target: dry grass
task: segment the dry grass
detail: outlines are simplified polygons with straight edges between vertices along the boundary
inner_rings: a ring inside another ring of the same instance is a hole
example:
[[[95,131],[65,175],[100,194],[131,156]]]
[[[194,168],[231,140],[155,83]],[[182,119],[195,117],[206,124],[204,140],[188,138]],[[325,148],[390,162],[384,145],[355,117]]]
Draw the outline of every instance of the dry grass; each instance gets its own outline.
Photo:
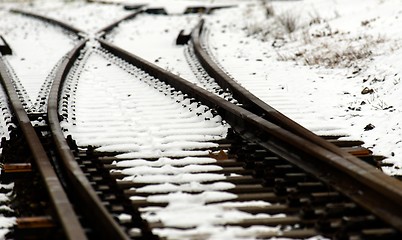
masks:
[[[243,14],[246,19],[253,19],[253,14],[257,11],[265,17],[265,19],[261,21],[251,23],[247,25],[246,30],[248,35],[257,37],[263,41],[267,41],[271,37],[275,38],[277,37],[281,37],[286,34],[294,32],[297,28],[298,17],[290,12],[286,12],[279,15],[278,16],[270,0],[260,0],[258,5],[248,8]]]
[[[351,67],[358,61],[366,59],[373,55],[373,51],[379,44],[384,42],[385,38],[381,36],[375,37],[369,35],[366,35],[355,38],[346,39],[339,37],[341,38],[327,37],[323,38],[309,37],[304,37],[304,42],[308,45],[293,52],[283,53],[278,53],[278,60],[283,61],[295,61],[307,65],[317,65],[330,68],[341,67]],[[307,33],[303,34],[307,36]]]
[[[298,64],[323,66],[328,68],[345,67],[349,67],[354,65],[360,61],[370,58],[374,55],[381,54],[381,51],[387,52],[394,51],[400,48],[400,44],[387,44],[380,47],[378,46],[386,40],[384,36],[360,35],[355,35],[349,32],[344,32],[334,28],[329,21],[340,16],[336,10],[334,16],[330,16],[331,19],[323,18],[318,11],[314,11],[309,12],[307,17],[301,13],[297,15],[297,10],[293,9],[283,12],[278,12],[274,8],[271,1],[267,0],[260,0],[258,5],[253,5],[245,12],[248,16],[244,16],[249,24],[244,28],[247,32],[248,36],[252,36],[260,40],[269,44],[277,50],[278,61],[296,61]],[[362,27],[367,27],[374,19],[370,19],[362,22]],[[258,16],[259,21],[252,21],[253,14]]]
[[[277,16],[277,19],[280,24],[281,24],[287,33],[291,33],[293,32],[297,29],[298,23],[298,18],[296,15],[289,12],[286,12],[282,14]]]
[[[331,67],[342,66],[347,67],[352,66],[352,64],[358,60],[361,60],[367,58],[373,54],[369,47],[365,46],[360,46],[356,47],[348,46],[342,49],[334,49],[323,43],[321,53],[316,54],[314,53],[308,54],[304,56],[304,63],[307,65],[319,65],[327,67]]]

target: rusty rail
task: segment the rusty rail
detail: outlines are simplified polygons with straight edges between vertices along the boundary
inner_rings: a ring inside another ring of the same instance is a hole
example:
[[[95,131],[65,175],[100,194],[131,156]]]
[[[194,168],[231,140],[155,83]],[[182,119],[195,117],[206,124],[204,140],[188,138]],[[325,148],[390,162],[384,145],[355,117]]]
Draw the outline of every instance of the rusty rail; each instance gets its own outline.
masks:
[[[384,174],[375,168],[344,152],[298,125],[258,99],[249,100],[254,97],[242,89],[238,89],[234,81],[230,82],[220,81],[221,72],[217,69],[206,69],[211,72],[216,71],[214,78],[226,89],[230,89],[236,99],[252,111],[252,112],[225,101],[215,95],[195,86],[187,81],[156,66],[101,39],[98,39],[102,47],[123,59],[137,66],[157,78],[211,107],[217,109],[220,115],[238,132],[248,138],[258,142],[274,153],[284,158],[308,172],[315,175],[324,182],[332,186],[383,220],[402,232],[402,183]],[[54,112],[49,118],[58,123],[57,105],[49,102],[48,108]],[[66,66],[65,70],[58,69],[57,79],[62,79],[67,74],[68,64],[63,62],[62,66]],[[192,32],[195,40],[200,33],[203,22],[201,22],[198,29]],[[70,166],[71,175],[75,175],[76,166]],[[67,60],[72,62],[76,55],[72,54]],[[52,92],[58,92],[58,88],[52,86]],[[63,137],[61,133],[60,141],[65,141]]]
[[[356,166],[356,170],[360,169],[370,169],[367,163],[362,161],[331,143],[321,138],[284,115],[258,98],[254,95],[242,87],[225,73],[211,58],[205,50],[204,51],[202,40],[204,22],[202,19],[192,33],[192,42],[194,46],[194,50],[197,57],[204,68],[218,83],[222,88],[229,89],[237,100],[251,109],[251,111],[262,117],[315,144],[343,158],[347,161]],[[384,191],[385,195],[389,191],[400,194],[402,194],[399,184],[398,185],[394,178],[386,177],[381,173],[377,171],[369,171],[361,181],[365,181],[369,179],[378,189],[378,191]],[[378,184],[379,180],[386,184]]]
[[[11,107],[14,112],[20,128],[32,154],[34,162],[41,174],[41,177],[45,185],[59,221],[68,239],[87,239],[84,231],[61,183],[58,178],[48,157],[45,150],[42,145],[39,138],[34,129],[13,85],[12,81],[8,74],[7,69],[2,59],[0,57],[0,76],[1,82],[7,93]]]
[[[294,133],[234,104],[224,101],[215,95],[171,73],[166,71],[143,59],[99,38],[102,47],[128,62],[137,66],[151,75],[200,101],[204,104],[215,109],[237,132],[258,142],[274,153],[284,158],[308,172],[313,174],[323,181],[332,186],[374,214],[400,231],[402,231],[402,183],[384,174],[380,171],[356,158],[352,157],[347,158],[342,155],[333,152]]]
[[[103,239],[129,239],[128,235],[123,230],[117,223],[114,218],[110,215],[97,194],[75,160],[74,156],[70,149],[68,144],[64,136],[59,122],[58,105],[62,85],[70,69],[80,53],[80,50],[84,47],[87,40],[83,40],[71,51],[63,61],[58,69],[49,94],[48,106],[47,110],[48,116],[48,120],[52,133],[53,139],[57,148],[58,154],[62,161],[65,167],[68,180],[74,190],[74,194],[84,206],[83,210],[88,218],[89,216],[93,224],[93,226]]]
[[[57,25],[80,36],[84,33],[86,32],[82,30],[71,25],[55,19],[42,15],[27,11],[26,11],[19,9],[11,9],[10,11],[14,13],[16,13],[28,16],[42,20],[48,22],[52,24]]]
[[[339,148],[318,136],[302,126],[287,117],[277,110],[254,95],[231,78],[215,63],[203,47],[206,43],[202,43],[204,20],[201,20],[197,26],[193,30],[191,36],[195,54],[203,67],[211,77],[213,77],[218,84],[224,89],[228,89],[233,95],[236,100],[252,112],[265,119],[280,126],[301,137],[319,145],[324,148],[347,159],[358,160],[353,156],[343,151]]]
[[[114,28],[120,24],[122,22],[126,20],[128,20],[134,18],[139,14],[143,12],[143,9],[140,9],[126,16],[122,17],[122,18],[117,20],[106,26],[97,31],[98,37],[102,37],[109,32]]]
[[[91,227],[93,227],[101,239],[130,239],[121,227],[109,213],[90,183],[80,168],[63,134],[59,121],[58,105],[60,98],[61,89],[65,79],[69,71],[88,41],[88,39],[83,39],[63,58],[61,63],[58,68],[49,94],[47,112],[48,122],[57,151],[57,153],[65,169],[66,178],[70,188],[74,188],[74,196],[80,203],[84,205],[81,209],[86,217],[92,221]],[[21,10],[13,9],[12,12],[22,14],[43,20],[59,26],[78,35],[82,39],[86,32],[75,27],[55,19],[38,14]],[[112,24],[100,30],[99,33],[103,31],[109,30],[118,25],[117,21]],[[126,16],[118,21],[122,21],[134,17],[137,13]],[[78,237],[72,237],[71,239],[85,239]]]

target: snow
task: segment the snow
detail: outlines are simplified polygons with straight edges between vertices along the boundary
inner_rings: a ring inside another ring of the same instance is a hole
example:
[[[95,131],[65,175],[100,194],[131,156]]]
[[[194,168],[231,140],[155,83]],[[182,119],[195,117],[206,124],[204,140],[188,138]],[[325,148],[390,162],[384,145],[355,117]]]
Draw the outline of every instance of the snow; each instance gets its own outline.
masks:
[[[165,158],[159,158],[158,160],[154,161],[148,161],[143,159],[127,160],[123,160],[113,164],[117,165],[115,166],[125,167],[146,166],[161,167],[166,165],[177,166],[185,166],[191,164],[206,164],[215,163],[216,161],[215,159],[206,157],[186,157],[184,158],[175,159]]]
[[[202,74],[194,75],[191,70],[195,68],[188,46],[175,46],[175,40],[180,29],[190,30],[202,16],[196,14],[177,16],[188,6],[223,4],[238,5],[234,8],[218,10],[209,16],[205,16],[209,49],[220,66],[241,84],[263,100],[319,135],[339,135],[346,139],[361,139],[374,154],[387,156],[386,161],[396,165],[382,168],[387,174],[401,175],[402,131],[400,124],[402,103],[401,72],[401,36],[402,6],[398,0],[381,1],[377,0],[336,0],[272,1],[273,16],[268,17],[260,1],[173,1],[143,1],[134,4],[145,3],[152,7],[165,7],[168,12],[176,15],[163,16],[143,15],[123,23],[107,38],[116,44],[145,58],[207,89],[217,90]],[[126,169],[113,171],[126,174],[122,180],[150,184],[133,190],[140,193],[153,193],[147,197],[136,196],[132,198],[167,203],[167,208],[141,208],[143,216],[152,222],[160,222],[169,228],[153,230],[161,236],[174,239],[199,238],[222,239],[242,239],[266,233],[280,233],[279,227],[261,227],[242,228],[231,226],[224,227],[219,224],[251,217],[276,217],[272,216],[251,216],[235,209],[242,206],[266,206],[272,203],[256,201],[225,203],[218,202],[235,198],[235,195],[224,191],[234,187],[225,181],[226,175],[213,173],[220,169],[212,158],[208,158],[208,148],[218,146],[214,141],[225,138],[228,126],[204,106],[192,103],[180,93],[172,91],[166,85],[156,83],[152,77],[98,50],[95,41],[87,45],[88,53],[84,56],[85,64],[77,65],[69,76],[70,96],[67,108],[59,110],[69,116],[62,122],[67,134],[71,134],[80,146],[93,145],[97,151],[120,152],[114,165]],[[50,81],[54,68],[65,53],[73,47],[76,39],[56,27],[5,11],[10,7],[22,8],[64,20],[86,31],[92,36],[100,28],[130,13],[118,5],[91,4],[81,1],[65,3],[61,1],[29,1],[33,3],[0,3],[0,34],[4,36],[14,50],[15,55],[2,57],[13,70],[12,74],[17,86],[23,90],[21,96],[33,111],[42,111],[39,100],[47,91],[46,84]],[[16,219],[0,217],[0,238],[5,235]],[[2,104],[1,136],[9,135],[6,122],[9,114]],[[290,34],[284,25],[295,22],[295,30]],[[123,214],[118,217],[122,222],[130,220],[130,216]],[[7,201],[7,195],[0,195],[1,201]],[[177,229],[176,227],[195,227],[190,229]],[[370,124],[375,128],[364,130]],[[1,105],[5,98],[0,95]],[[134,235],[139,229],[132,229]]]
[[[237,8],[220,10],[207,19],[206,27],[210,30],[207,39],[211,45],[209,49],[214,55],[219,64],[244,86],[271,105],[316,133],[324,135],[337,135],[350,134],[344,139],[361,139],[375,155],[383,155],[387,157],[386,161],[396,164],[392,167],[383,167],[384,171],[389,174],[400,174],[402,147],[399,119],[401,111],[400,91],[402,91],[400,82],[401,68],[401,32],[399,28],[402,10],[398,1],[355,1],[351,2],[346,0],[334,1],[307,0],[303,1],[273,1],[272,6],[276,15],[268,19],[257,1]],[[285,16],[294,16],[297,27],[294,32],[288,34],[278,19]],[[375,129],[365,131],[364,128],[371,123]],[[362,89],[372,89],[372,93],[362,94]]]
[[[124,214],[120,214],[118,217],[119,221],[123,223],[127,223],[131,222],[132,218],[131,215],[130,215],[123,213]]]
[[[3,57],[13,72],[11,74],[16,84],[22,91],[22,96],[27,106],[32,111],[38,111],[40,97],[46,93],[46,82],[51,81],[50,75],[55,66],[59,61],[74,45],[75,37],[69,35],[61,29],[34,19],[20,15],[6,12],[0,19],[0,31],[10,46],[13,51],[13,55],[7,55]]]
[[[72,101],[68,103],[71,109],[70,117],[63,122],[63,127],[67,130],[66,134],[72,134],[79,145],[95,145],[99,151],[121,152],[121,157],[129,157],[133,155],[137,157],[163,157],[175,155],[188,156],[193,152],[194,155],[205,154],[207,149],[218,145],[208,140],[218,140],[225,137],[227,129],[219,116],[211,118],[212,114],[208,111],[204,112],[204,107],[197,108],[186,101],[176,101],[183,98],[182,94],[170,91],[170,88],[154,81],[152,77],[146,75],[141,71],[131,66],[125,70],[121,68],[125,63],[113,62],[113,59],[97,50],[86,53],[86,62],[81,71],[73,71],[75,75],[68,77],[73,81],[77,81],[78,90],[72,94],[76,108],[71,107]],[[127,136],[120,139],[119,132]],[[110,82],[110,75],[114,80]],[[103,118],[107,114],[110,118]],[[103,109],[108,109],[107,113]],[[93,133],[88,135],[88,131]]]
[[[16,219],[14,218],[0,216],[1,228],[8,228],[12,227],[15,223]],[[2,229],[0,229],[0,236],[2,235],[4,230]]]
[[[61,29],[30,18],[15,14],[10,13],[0,8],[0,33],[6,40],[13,51],[13,55],[0,56],[10,71],[9,73],[16,85],[20,90],[20,96],[26,105],[27,110],[34,112],[38,112],[43,111],[40,98],[46,94],[48,90],[48,84],[51,78],[55,66],[63,56],[66,53],[72,48],[75,41],[75,37],[69,35]],[[0,121],[0,137],[4,137],[9,138],[9,130],[11,117],[9,108],[5,103],[7,102],[2,88],[0,97],[1,103],[1,112],[3,117]],[[0,215],[0,237],[2,240],[9,231],[8,229],[15,225],[16,217],[7,217]],[[7,205],[10,199],[8,194],[0,194],[0,203]],[[1,207],[12,215],[12,210],[7,207]],[[9,190],[10,185],[6,186],[0,186]]]
[[[192,82],[198,82],[194,74],[184,58],[184,50],[187,46],[174,44],[180,30],[185,29],[189,33],[199,21],[200,16],[195,14],[190,14],[183,16],[169,16],[147,15],[141,15],[130,21],[123,22],[107,37],[112,43],[123,48],[129,52],[133,52],[151,62]],[[149,48],[143,46],[153,46]],[[140,26],[147,26],[146,28]]]
[[[97,151],[104,151],[119,152],[118,158],[125,159],[114,163],[118,167],[126,166],[123,170],[112,170],[112,172],[119,172],[125,175],[121,180],[150,184],[142,188],[134,189],[139,193],[149,192],[157,194],[146,197],[135,195],[129,198],[133,201],[145,201],[171,204],[179,202],[189,202],[198,204],[205,207],[207,203],[235,199],[236,195],[222,191],[233,187],[233,185],[222,181],[227,178],[222,174],[212,173],[223,168],[212,164],[217,161],[207,157],[190,157],[194,155],[207,155],[209,148],[218,146],[211,140],[218,140],[225,137],[227,128],[219,116],[215,116],[204,106],[192,103],[180,93],[171,91],[170,87],[154,82],[153,78],[148,76],[141,71],[116,60],[98,50],[89,48],[87,54],[83,57],[85,64],[77,65],[69,77],[69,86],[76,86],[77,91],[70,94],[72,99],[77,108],[69,107],[69,117],[62,123],[67,134],[72,134],[78,145],[83,146],[90,144],[95,146]],[[180,157],[186,156],[182,159],[172,159],[168,156]],[[184,193],[189,190],[197,192],[193,194]],[[226,207],[216,207],[228,212]],[[104,108],[109,109],[105,117]],[[155,160],[146,160],[146,158],[159,158]],[[119,137],[119,132],[124,133],[123,137]],[[113,75],[113,81],[109,80]]]
[[[190,192],[213,191],[221,191],[230,189],[235,187],[235,185],[230,183],[224,182],[217,182],[210,184],[202,184],[198,182],[191,182],[187,184],[182,184],[178,185],[169,183],[164,183],[160,184],[150,185],[136,189],[134,189],[138,192],[150,193],[154,193],[179,192]]]
[[[200,183],[204,182],[208,182],[225,180],[226,178],[223,174],[205,173],[180,173],[175,175],[170,175],[160,174],[135,176],[128,176],[121,179],[124,181],[132,181],[138,183],[156,184],[165,183],[173,183],[178,184],[196,182]]]
[[[11,125],[11,112],[7,104],[6,105],[7,101],[6,95],[3,88],[0,88],[0,102],[1,116],[3,117],[0,117],[0,138],[5,137],[6,137],[8,140],[9,136],[8,126]]]
[[[174,175],[186,172],[187,173],[191,173],[208,172],[217,171],[222,169],[223,168],[218,166],[212,165],[187,165],[183,167],[175,167],[168,165],[166,165],[159,168],[154,168],[146,166],[142,166],[133,168],[127,168],[123,170],[122,171],[123,174],[128,175],[140,175],[145,173],[148,174],[169,174]]]
[[[330,135],[345,136],[344,139],[361,139],[375,155],[383,155],[387,157],[387,162],[396,163],[394,167],[383,167],[384,171],[389,174],[398,174],[398,168],[402,164],[398,157],[402,152],[401,129],[398,122],[400,97],[399,93],[401,44],[398,24],[401,10],[397,1],[336,1],[306,0],[304,1],[271,1],[276,16],[267,19],[259,1],[236,1],[239,7],[215,11],[211,16],[206,17],[206,26],[209,31],[207,39],[211,45],[210,51],[221,66],[243,85],[259,97],[312,131],[319,135]],[[185,61],[180,52],[186,51],[185,47],[173,45],[179,29],[187,29],[195,23],[190,23],[190,18],[198,19],[197,15],[191,16],[153,16],[145,15],[121,24],[108,38],[116,44],[145,58],[195,83],[200,83],[186,68],[181,66]],[[288,34],[278,19],[285,19],[289,16],[293,16],[297,26],[295,32]],[[362,90],[366,87],[374,91],[370,94],[361,94]],[[371,123],[376,127],[372,130],[365,132],[364,128]],[[159,1],[149,1],[155,5],[164,5]],[[176,21],[165,26],[161,21]],[[143,25],[149,25],[153,28],[138,28]],[[152,46],[152,51],[147,51],[146,46]],[[159,37],[153,37],[156,31]],[[148,37],[154,40],[147,42]]]
[[[195,194],[191,194],[180,192],[176,192],[167,194],[155,195],[150,196],[146,199],[150,202],[161,203],[167,202],[171,204],[179,204],[184,202],[186,205],[190,203],[200,203],[203,207],[207,207],[203,204],[214,202],[218,202],[236,199],[238,197],[234,194],[225,192],[217,191],[204,191],[201,193]]]
[[[172,239],[209,239],[213,240],[218,239],[256,239],[248,236],[257,236],[260,234],[275,233],[279,231],[278,227],[255,226],[248,228],[237,227],[229,226],[225,227],[219,226],[221,227],[211,226],[207,224],[198,227],[193,229],[185,230],[181,230],[172,228],[158,229],[156,231],[159,236],[168,236]],[[276,239],[281,239],[279,238],[273,238]]]
[[[191,194],[178,193],[167,195],[160,197],[158,195],[147,198],[151,201],[157,202],[170,200],[169,205],[165,208],[160,208],[148,209],[142,216],[149,222],[163,222],[164,226],[169,227],[183,228],[200,227],[207,225],[209,225],[213,228],[220,224],[238,223],[246,219],[254,219],[270,217],[282,217],[285,215],[277,215],[259,214],[255,215],[239,211],[235,209],[224,209],[217,205],[216,204],[204,205],[205,202],[222,201],[236,198],[235,194],[224,194],[216,192],[207,192],[209,191],[199,194]]]
[[[10,199],[11,192],[14,186],[13,182],[8,184],[0,184],[0,189],[2,192],[0,195],[0,210],[3,214],[0,214],[0,239],[5,239],[5,235],[10,231],[8,230],[14,226],[16,222],[16,218],[12,217],[13,213],[13,211],[7,204]],[[7,212],[7,217],[3,215]]]
[[[60,1],[46,1],[46,5],[40,2],[33,2],[35,4],[25,7],[30,11],[54,18],[70,24],[81,29],[90,34],[96,33],[99,29],[131,13],[130,11],[126,11],[121,5],[108,5],[97,3],[93,3],[89,4],[84,1],[72,1],[68,2]]]
[[[140,15],[130,21],[126,21],[120,24],[110,34],[106,35],[106,39],[111,42],[127,51],[135,53],[148,61],[185,79],[234,103],[236,103],[228,92],[222,91],[218,84],[203,70],[200,64],[196,59],[191,46],[187,45],[177,45],[176,40],[181,30],[186,34],[190,34],[192,29],[197,25],[202,16],[198,14],[187,14],[185,15]],[[141,26],[150,26],[145,29]]]
[[[221,203],[217,204],[219,205],[226,208],[246,207],[262,207],[269,206],[273,205],[267,202],[258,200],[259,201],[254,201],[236,202],[231,202]]]

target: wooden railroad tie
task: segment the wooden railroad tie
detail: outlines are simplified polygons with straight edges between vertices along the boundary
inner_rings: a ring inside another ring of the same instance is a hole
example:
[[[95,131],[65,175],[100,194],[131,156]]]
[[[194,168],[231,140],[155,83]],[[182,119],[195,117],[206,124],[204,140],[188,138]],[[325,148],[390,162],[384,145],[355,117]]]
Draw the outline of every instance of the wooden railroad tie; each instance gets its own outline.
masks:
[[[16,173],[27,173],[32,172],[32,168],[31,163],[8,163],[2,165],[2,171],[7,174]]]
[[[48,228],[54,228],[56,225],[53,220],[50,216],[38,216],[34,217],[21,217],[16,220],[17,225],[16,226],[17,228],[22,230],[25,229],[29,229]]]
[[[13,179],[22,179],[28,177],[30,177],[33,172],[31,163],[3,163],[5,164],[1,164],[0,169],[1,167],[1,174],[0,179],[3,181],[7,182]]]

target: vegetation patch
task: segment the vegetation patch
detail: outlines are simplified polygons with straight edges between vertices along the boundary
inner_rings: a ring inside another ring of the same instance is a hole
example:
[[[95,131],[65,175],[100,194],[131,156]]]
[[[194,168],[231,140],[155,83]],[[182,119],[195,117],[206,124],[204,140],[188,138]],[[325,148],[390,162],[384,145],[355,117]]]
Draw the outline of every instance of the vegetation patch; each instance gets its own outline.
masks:
[[[372,56],[375,51],[378,47],[378,45],[385,42],[385,38],[380,36],[376,37],[370,35],[358,36],[360,37],[341,39],[336,38],[326,39],[320,41],[316,39],[311,41],[311,45],[295,52],[295,53],[289,55],[278,53],[278,59],[284,61],[291,60],[296,61],[305,65],[318,65],[330,68],[341,67],[353,67],[358,61],[366,59]]]

